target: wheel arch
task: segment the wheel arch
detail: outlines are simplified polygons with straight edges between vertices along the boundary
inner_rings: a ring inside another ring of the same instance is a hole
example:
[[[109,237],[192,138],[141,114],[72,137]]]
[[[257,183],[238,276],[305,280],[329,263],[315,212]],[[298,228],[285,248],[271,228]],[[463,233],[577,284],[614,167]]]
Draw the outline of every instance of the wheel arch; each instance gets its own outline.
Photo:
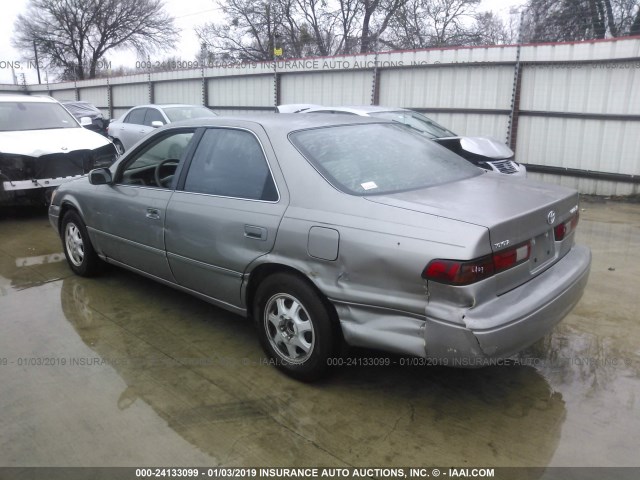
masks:
[[[58,234],[61,235],[62,233],[62,224],[65,214],[70,211],[75,211],[84,221],[84,216],[82,210],[78,205],[78,204],[70,199],[66,198],[61,202],[57,225],[58,230]]]
[[[275,262],[264,262],[252,269],[245,287],[243,298],[245,302],[248,317],[253,319],[253,306],[255,295],[260,284],[268,277],[277,273],[287,273],[298,278],[312,288],[319,296],[325,305],[330,315],[336,334],[338,334],[341,341],[344,341],[342,330],[337,312],[335,307],[329,299],[309,276],[304,274],[301,270],[286,264]]]

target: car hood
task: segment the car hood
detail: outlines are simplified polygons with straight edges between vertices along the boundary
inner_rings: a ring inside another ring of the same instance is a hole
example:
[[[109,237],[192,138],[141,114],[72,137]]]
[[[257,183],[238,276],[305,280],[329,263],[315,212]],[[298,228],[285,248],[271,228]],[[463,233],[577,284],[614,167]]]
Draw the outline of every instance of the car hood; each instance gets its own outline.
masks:
[[[461,137],[460,140],[461,147],[465,150],[472,153],[490,158],[499,159],[509,158],[514,156],[514,152],[502,142],[492,137]]]
[[[76,150],[93,150],[111,143],[105,137],[89,130],[80,127],[78,128],[67,128],[40,130],[18,131],[0,132],[0,152],[4,153],[34,157],[55,153],[63,153]]]
[[[488,172],[467,179],[422,189],[385,195],[365,196],[369,201],[465,222],[489,228],[493,250],[501,248],[496,246],[508,240],[508,245],[513,245],[541,234],[568,218],[577,209],[578,195],[575,190],[556,185],[539,183],[522,178],[514,178],[495,173]],[[555,213],[553,222],[549,222],[551,210]]]
[[[502,142],[492,137],[446,137],[434,139],[437,142],[466,158],[464,152],[490,159],[505,159],[514,157],[514,152],[506,145]]]

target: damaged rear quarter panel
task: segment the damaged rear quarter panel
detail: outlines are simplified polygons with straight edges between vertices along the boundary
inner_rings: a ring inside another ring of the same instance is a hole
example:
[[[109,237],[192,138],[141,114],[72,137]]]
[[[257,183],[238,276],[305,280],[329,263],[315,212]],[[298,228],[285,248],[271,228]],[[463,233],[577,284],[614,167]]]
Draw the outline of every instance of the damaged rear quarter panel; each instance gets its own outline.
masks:
[[[404,211],[381,205],[370,211],[376,214],[365,217],[355,212],[368,202],[358,197],[352,197],[342,204],[342,213],[293,207],[289,207],[280,225],[274,250],[269,256],[271,260],[288,265],[302,272],[334,303],[353,303],[394,310],[423,317],[428,297],[426,283],[421,277],[423,269],[433,258],[471,258],[484,254],[489,247],[488,232],[484,228],[420,213]],[[311,257],[307,250],[309,230],[319,226],[332,228],[339,232],[338,256],[334,262]],[[348,213],[348,203],[354,210],[353,214]]]

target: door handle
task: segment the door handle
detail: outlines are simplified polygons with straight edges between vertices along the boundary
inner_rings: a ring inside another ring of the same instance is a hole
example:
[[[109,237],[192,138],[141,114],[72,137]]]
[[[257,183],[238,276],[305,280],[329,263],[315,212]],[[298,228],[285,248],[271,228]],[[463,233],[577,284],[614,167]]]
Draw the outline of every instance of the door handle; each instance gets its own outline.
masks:
[[[266,228],[250,225],[244,225],[244,237],[257,240],[267,241],[267,232]]]
[[[155,208],[149,207],[146,210],[146,216],[147,218],[157,220],[155,219],[160,219],[160,210]]]

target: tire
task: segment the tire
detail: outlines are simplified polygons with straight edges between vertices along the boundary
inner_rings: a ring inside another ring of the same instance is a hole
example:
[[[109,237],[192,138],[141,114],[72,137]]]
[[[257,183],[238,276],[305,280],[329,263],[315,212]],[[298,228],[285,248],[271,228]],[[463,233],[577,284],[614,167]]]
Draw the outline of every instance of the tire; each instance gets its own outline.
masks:
[[[90,277],[95,275],[100,272],[103,263],[97,255],[92,245],[85,225],[77,212],[73,211],[69,211],[63,216],[61,235],[65,256],[70,267],[75,274],[86,277]]]
[[[123,145],[120,140],[116,139],[113,139],[114,146],[115,146],[118,153],[118,155],[123,155],[125,150]]]
[[[330,360],[337,354],[339,341],[332,312],[321,296],[313,288],[296,276],[286,273],[276,273],[264,279],[257,289],[254,301],[253,312],[261,344],[272,364],[291,377],[304,381],[312,381],[321,378],[327,374]]]

